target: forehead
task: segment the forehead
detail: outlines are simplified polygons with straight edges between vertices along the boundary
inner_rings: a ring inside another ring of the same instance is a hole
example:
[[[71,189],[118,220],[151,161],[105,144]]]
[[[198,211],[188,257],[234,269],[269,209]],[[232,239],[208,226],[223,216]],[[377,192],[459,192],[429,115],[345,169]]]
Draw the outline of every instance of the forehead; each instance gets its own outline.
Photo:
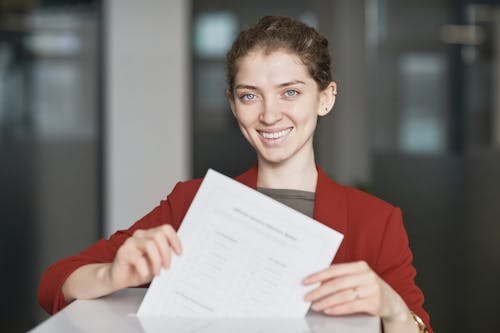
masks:
[[[310,81],[314,81],[307,68],[296,54],[282,50],[278,50],[270,52],[265,52],[261,49],[250,52],[238,60],[237,67],[237,71],[235,77],[235,85],[242,84],[249,84],[257,86],[271,84],[278,84],[295,80]]]

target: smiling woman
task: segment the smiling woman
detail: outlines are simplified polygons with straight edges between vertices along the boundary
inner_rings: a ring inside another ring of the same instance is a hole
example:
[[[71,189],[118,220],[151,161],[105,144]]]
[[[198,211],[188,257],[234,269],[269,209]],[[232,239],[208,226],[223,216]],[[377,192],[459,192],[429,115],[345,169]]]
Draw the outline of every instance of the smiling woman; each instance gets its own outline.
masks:
[[[256,151],[258,164],[236,179],[244,184],[284,202],[293,208],[309,214],[320,222],[344,234],[344,240],[331,266],[303,278],[304,285],[317,284],[303,299],[312,303],[312,309],[331,315],[366,313],[381,317],[385,332],[427,332],[429,325],[429,316],[423,308],[423,294],[413,281],[416,273],[399,209],[379,199],[349,187],[340,185],[329,179],[315,161],[313,138],[318,118],[329,113],[335,102],[337,87],[331,77],[328,41],[312,28],[291,18],[268,16],[241,32],[236,39],[226,57],[228,86],[226,96],[243,135]],[[147,284],[164,268],[170,267],[171,255],[182,253],[182,244],[176,232],[200,185],[201,179],[178,183],[165,201],[127,230],[117,232],[108,240],[101,240],[80,254],[62,260],[49,268],[42,280],[39,292],[40,303],[50,312],[55,312],[74,299],[99,297],[123,288]]]
[[[257,47],[239,60],[237,73],[234,79],[234,91],[228,90],[227,94],[230,105],[244,136],[256,151],[260,169],[277,168],[295,173],[308,169],[315,169],[313,146],[313,136],[317,121],[317,117],[327,114],[333,106],[335,100],[336,88],[335,83],[331,82],[322,90],[311,76],[298,55],[284,49],[268,53],[261,47]],[[294,183],[289,179],[274,177],[268,179],[259,179],[258,186],[265,187],[300,189],[314,191],[316,183],[315,179],[305,178],[294,178]],[[314,173],[310,176],[315,177]]]
[[[271,174],[266,171],[259,172],[258,187],[285,188],[315,192],[316,181],[315,162],[312,142],[318,116],[326,115],[334,105],[337,88],[330,71],[331,63],[327,40],[313,29],[297,21],[269,16],[263,18],[255,25],[243,31],[238,35],[226,57],[228,87],[226,95],[243,135],[256,152],[260,169],[274,170],[271,177],[266,176]],[[292,177],[300,173],[305,177]]]

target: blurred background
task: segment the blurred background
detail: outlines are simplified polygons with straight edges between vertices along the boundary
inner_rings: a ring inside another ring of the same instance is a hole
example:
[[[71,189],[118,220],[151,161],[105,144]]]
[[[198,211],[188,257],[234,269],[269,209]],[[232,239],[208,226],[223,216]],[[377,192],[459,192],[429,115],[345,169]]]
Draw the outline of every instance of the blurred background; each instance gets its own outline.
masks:
[[[342,183],[362,188],[402,208],[418,272],[417,281],[426,296],[426,306],[436,332],[489,332],[498,330],[500,263],[500,9],[499,1],[405,0],[255,0],[246,2],[223,0],[105,0],[0,0],[0,244],[2,300],[0,307],[0,330],[4,332],[24,332],[47,318],[36,302],[37,286],[42,272],[54,261],[80,251],[98,239],[126,227],[150,211],[171,190],[176,181],[203,176],[209,167],[234,176],[255,163],[254,153],[242,138],[224,97],[224,55],[239,29],[268,14],[291,15],[313,26],[329,38],[339,92],[334,112],[320,121],[315,141],[318,161],[331,177]]]

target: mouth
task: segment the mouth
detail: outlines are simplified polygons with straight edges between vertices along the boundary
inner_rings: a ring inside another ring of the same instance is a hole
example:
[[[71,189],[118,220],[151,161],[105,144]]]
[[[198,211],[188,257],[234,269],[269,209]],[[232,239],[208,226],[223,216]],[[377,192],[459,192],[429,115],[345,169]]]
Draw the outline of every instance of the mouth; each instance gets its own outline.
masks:
[[[257,131],[261,137],[262,137],[267,140],[277,140],[282,138],[289,134],[292,131],[293,127],[290,127],[285,129],[279,130],[269,130],[271,131],[259,130]]]

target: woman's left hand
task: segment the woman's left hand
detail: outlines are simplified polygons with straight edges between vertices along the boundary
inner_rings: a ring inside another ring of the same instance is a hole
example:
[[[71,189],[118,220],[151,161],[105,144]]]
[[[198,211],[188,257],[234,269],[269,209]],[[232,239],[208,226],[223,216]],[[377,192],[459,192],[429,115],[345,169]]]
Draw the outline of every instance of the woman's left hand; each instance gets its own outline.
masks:
[[[372,315],[381,317],[384,321],[406,321],[409,314],[409,310],[402,298],[384,281],[372,270],[365,261],[349,263],[334,264],[324,270],[311,275],[304,280],[304,285],[310,285],[320,282],[319,286],[309,292],[305,295],[305,300],[312,302],[312,308],[317,311],[321,311],[328,315],[343,315],[357,313],[367,313]]]

